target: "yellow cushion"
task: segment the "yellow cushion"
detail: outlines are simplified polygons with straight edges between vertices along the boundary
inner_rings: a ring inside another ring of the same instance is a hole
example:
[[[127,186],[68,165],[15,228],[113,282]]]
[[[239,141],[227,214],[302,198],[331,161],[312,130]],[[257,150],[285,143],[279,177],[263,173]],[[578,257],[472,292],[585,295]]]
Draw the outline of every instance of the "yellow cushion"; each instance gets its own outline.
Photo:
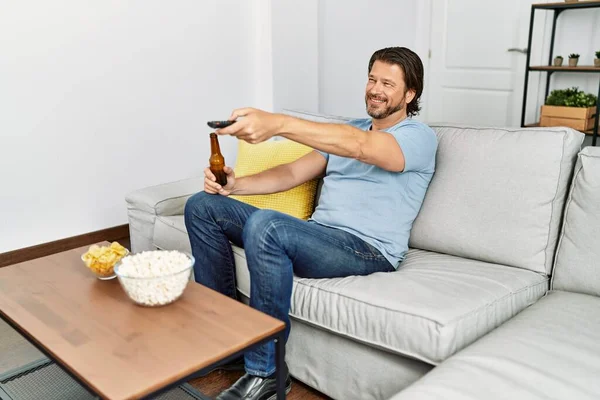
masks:
[[[281,164],[289,163],[307,154],[314,149],[290,140],[267,141],[257,144],[250,144],[240,139],[238,147],[238,153],[234,169],[236,177],[240,177],[255,174]],[[234,195],[230,197],[262,209],[269,209],[279,211],[307,221],[314,211],[314,204],[318,180],[314,179],[287,191],[265,195]]]

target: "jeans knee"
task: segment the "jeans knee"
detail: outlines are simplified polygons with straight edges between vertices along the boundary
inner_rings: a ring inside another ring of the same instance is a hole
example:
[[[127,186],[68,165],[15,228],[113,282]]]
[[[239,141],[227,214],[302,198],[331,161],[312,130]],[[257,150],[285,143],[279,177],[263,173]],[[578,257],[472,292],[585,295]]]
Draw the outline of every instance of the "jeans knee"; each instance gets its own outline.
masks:
[[[219,200],[217,195],[213,195],[202,191],[195,194],[189,198],[186,202],[184,209],[184,214],[186,219],[190,218],[193,215],[197,217],[201,217],[205,216],[210,215],[210,211],[214,203]]]
[[[272,231],[277,229],[277,221],[281,214],[277,211],[261,209],[251,214],[246,223],[243,230],[243,237],[244,243],[250,243],[254,240],[260,240],[271,235]]]

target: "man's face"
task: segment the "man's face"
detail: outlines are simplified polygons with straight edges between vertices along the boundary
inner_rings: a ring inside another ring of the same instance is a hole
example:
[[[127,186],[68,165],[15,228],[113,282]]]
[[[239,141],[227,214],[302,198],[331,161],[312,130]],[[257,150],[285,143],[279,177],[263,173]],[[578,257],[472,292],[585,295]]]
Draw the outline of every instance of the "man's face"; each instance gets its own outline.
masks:
[[[407,94],[404,78],[404,74],[400,66],[394,64],[390,64],[377,60],[374,63],[369,74],[365,97],[366,107],[367,112],[373,119],[383,119],[406,108],[406,103],[414,97],[412,90]]]

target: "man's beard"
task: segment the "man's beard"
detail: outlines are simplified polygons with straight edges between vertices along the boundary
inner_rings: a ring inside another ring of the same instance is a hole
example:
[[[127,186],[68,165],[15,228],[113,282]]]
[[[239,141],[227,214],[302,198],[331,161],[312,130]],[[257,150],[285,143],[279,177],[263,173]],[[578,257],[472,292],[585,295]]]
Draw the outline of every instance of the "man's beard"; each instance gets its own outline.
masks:
[[[374,108],[369,108],[368,98],[378,98],[375,96],[366,95],[365,98],[366,110],[369,116],[375,119],[384,119],[390,115],[402,110],[405,106],[405,98],[403,97],[398,104],[394,106],[390,106]],[[386,103],[382,103],[383,106]]]

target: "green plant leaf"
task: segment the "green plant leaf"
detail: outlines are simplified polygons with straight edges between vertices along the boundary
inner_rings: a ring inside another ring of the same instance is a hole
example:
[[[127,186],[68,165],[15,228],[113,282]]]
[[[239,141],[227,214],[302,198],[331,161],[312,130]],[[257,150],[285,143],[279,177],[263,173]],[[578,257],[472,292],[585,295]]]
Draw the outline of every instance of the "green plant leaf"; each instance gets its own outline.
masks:
[[[587,94],[576,87],[559,90],[553,90],[546,100],[545,104],[555,106],[580,107],[592,107],[596,105],[597,101],[597,97],[592,94]]]

